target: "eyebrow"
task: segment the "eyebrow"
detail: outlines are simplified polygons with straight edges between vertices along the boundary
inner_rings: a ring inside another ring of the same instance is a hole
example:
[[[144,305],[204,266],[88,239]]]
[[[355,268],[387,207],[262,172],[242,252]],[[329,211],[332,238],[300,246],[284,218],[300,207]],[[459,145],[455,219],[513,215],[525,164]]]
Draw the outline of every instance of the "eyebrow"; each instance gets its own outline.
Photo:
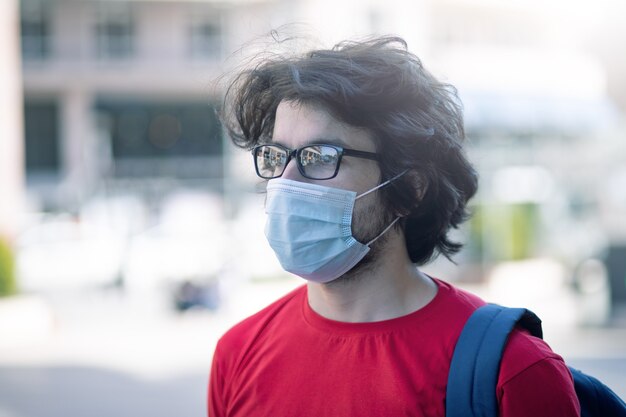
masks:
[[[337,137],[316,137],[301,146],[307,146],[315,144],[325,144],[339,146],[344,148],[348,147],[345,141]],[[287,146],[280,140],[274,140],[273,137],[270,143],[275,143],[288,148],[292,149]]]
[[[337,137],[327,137],[325,138],[319,138],[315,139],[312,143],[317,143],[334,145],[343,147],[347,147],[347,145],[345,141]]]

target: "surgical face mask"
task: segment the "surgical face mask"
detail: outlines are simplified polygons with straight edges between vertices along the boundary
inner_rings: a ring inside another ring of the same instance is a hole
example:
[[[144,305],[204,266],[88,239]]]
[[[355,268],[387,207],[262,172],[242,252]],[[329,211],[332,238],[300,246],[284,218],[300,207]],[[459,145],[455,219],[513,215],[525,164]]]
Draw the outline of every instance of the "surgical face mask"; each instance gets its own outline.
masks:
[[[370,245],[391,228],[399,218],[397,218],[376,237],[365,244],[359,242],[353,237],[351,226],[354,205],[356,200],[386,185],[400,176],[405,172],[358,196],[356,192],[279,178],[268,181],[266,207],[267,219],[265,234],[281,265],[287,271],[308,280],[320,283],[327,283],[339,277],[354,267],[370,251]]]

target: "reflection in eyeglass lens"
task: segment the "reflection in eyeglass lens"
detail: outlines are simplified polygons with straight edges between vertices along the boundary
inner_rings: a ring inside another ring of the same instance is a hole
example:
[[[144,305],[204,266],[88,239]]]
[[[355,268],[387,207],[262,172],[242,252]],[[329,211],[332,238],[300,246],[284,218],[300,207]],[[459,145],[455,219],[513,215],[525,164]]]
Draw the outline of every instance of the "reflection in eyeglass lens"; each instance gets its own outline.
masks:
[[[303,148],[300,153],[299,162],[304,171],[305,175],[313,179],[326,179],[332,177],[335,173],[339,158],[339,153],[334,147],[317,145]]]
[[[307,147],[303,149],[300,154],[300,162],[302,166],[313,165],[313,164],[322,165],[335,166],[338,160],[338,154],[336,149],[331,147],[323,146],[313,146],[311,147]]]
[[[302,150],[300,154],[300,162],[303,167],[313,164],[315,164],[321,161],[321,156],[318,148],[309,147]]]
[[[285,163],[286,157],[286,153],[284,150],[270,146],[262,148],[263,162],[263,168],[270,168],[274,169],[283,166]]]

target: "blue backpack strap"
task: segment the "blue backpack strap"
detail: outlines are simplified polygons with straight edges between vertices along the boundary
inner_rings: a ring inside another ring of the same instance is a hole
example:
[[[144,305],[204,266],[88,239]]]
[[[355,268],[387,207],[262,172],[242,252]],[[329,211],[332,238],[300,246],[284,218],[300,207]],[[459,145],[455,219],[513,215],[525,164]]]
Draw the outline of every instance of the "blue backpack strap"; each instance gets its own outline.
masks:
[[[509,334],[518,322],[530,331],[534,336],[542,337],[541,320],[530,311],[522,308],[507,308],[493,304],[488,304],[479,308],[470,316],[461,333],[454,350],[449,373],[446,397],[446,417],[496,417],[498,413],[498,405],[496,395],[496,388],[501,358]]]
[[[542,338],[541,320],[529,310],[518,308],[507,308],[493,304],[489,304],[479,308],[471,315],[461,333],[454,350],[448,380],[446,400],[446,417],[495,417],[499,414],[496,392],[497,381],[502,354],[509,334],[517,324],[529,331],[531,335]],[[626,417],[626,403],[608,387],[597,379],[573,368],[569,367],[573,377],[575,390],[581,407],[581,417]]]

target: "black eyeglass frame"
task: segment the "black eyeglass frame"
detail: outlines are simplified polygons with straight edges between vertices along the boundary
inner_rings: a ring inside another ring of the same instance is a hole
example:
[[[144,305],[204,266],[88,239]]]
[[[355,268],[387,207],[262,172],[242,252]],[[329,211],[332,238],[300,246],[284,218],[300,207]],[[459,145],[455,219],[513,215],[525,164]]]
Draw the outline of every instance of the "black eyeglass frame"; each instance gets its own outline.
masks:
[[[295,159],[298,170],[302,176],[308,179],[319,180],[326,180],[335,178],[339,170],[343,156],[349,156],[378,161],[378,154],[376,153],[351,149],[336,145],[323,143],[313,143],[293,150],[277,143],[268,143],[256,146],[251,151],[253,157],[256,174],[261,178],[266,179],[272,179],[281,177],[291,159],[295,156]],[[335,170],[331,177],[320,178],[313,178],[306,175],[300,161],[300,155],[302,150],[313,146],[324,146],[334,148],[338,153],[338,159],[336,163]],[[287,158],[282,170],[279,175],[269,177],[261,175],[257,161],[257,154],[260,149],[267,146],[271,146],[279,148],[283,150],[287,153]]]

